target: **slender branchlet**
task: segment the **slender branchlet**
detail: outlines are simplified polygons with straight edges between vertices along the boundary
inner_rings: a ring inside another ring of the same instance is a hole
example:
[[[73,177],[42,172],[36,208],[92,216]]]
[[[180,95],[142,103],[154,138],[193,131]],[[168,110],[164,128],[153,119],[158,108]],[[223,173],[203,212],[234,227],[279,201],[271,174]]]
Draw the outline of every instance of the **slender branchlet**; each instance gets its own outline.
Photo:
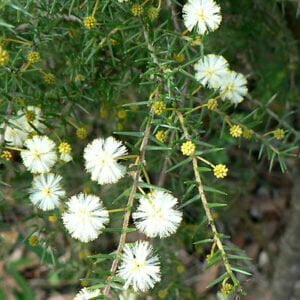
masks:
[[[226,253],[221,239],[220,234],[217,229],[212,213],[208,205],[208,201],[204,192],[204,188],[202,183],[200,173],[199,174],[198,161],[195,153],[192,157],[192,162],[195,179],[197,184],[200,197],[208,222],[213,234],[213,239],[217,246],[221,254],[224,266],[228,275],[231,279],[235,286],[239,286],[239,282],[234,274]],[[190,141],[191,137],[185,125],[184,118],[181,112],[177,111],[177,115],[182,129],[186,140]]]

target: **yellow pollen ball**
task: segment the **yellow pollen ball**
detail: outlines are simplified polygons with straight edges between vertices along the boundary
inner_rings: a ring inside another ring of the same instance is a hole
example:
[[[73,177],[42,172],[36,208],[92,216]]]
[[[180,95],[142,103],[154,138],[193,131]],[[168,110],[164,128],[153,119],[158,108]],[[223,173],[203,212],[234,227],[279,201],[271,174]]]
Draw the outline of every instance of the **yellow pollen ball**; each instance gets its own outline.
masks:
[[[127,117],[127,113],[126,110],[122,109],[118,111],[117,114],[118,118],[121,119],[125,119]]]
[[[222,164],[219,164],[215,166],[213,170],[215,177],[219,178],[223,178],[227,176],[228,171],[228,167],[227,169],[226,165]]]
[[[233,292],[234,288],[234,286],[233,285],[229,283],[225,283],[222,288],[221,291],[221,292],[223,295],[227,295],[227,296],[231,294]]]
[[[39,52],[35,51],[31,51],[30,53],[29,51],[28,57],[28,61],[31,63],[36,63],[40,61],[40,56]]]
[[[0,46],[0,66],[3,66],[7,64],[9,59],[9,55],[7,51],[5,50]]]
[[[217,100],[213,98],[211,99],[209,99],[207,103],[207,107],[209,110],[213,110],[217,108],[218,104]]]
[[[89,285],[88,281],[86,280],[82,280],[81,282],[81,286],[86,287]]]
[[[153,110],[155,114],[160,115],[166,110],[166,106],[164,102],[162,101],[156,101],[152,106]]]
[[[88,133],[86,128],[82,127],[81,127],[77,129],[76,133],[77,137],[81,139],[85,139],[86,138]]]
[[[141,16],[143,14],[144,10],[143,6],[139,4],[135,4],[131,7],[131,11],[134,16]]]
[[[196,147],[194,143],[190,141],[186,141],[188,142],[183,143],[181,147],[181,151],[184,155],[188,156],[192,156],[194,154]]]
[[[173,55],[174,60],[178,63],[183,63],[185,61],[185,57],[184,53],[178,53]]]
[[[238,125],[234,125],[230,128],[230,132],[231,136],[237,138],[241,136],[243,132],[241,127]]]
[[[278,140],[282,140],[284,138],[285,134],[284,130],[282,129],[275,129],[277,130],[273,131],[273,136]]]
[[[83,22],[84,26],[88,29],[92,29],[96,27],[97,23],[97,19],[96,21],[95,17],[91,16],[87,16],[89,17],[84,18]]]
[[[3,151],[1,154],[1,158],[7,161],[10,161],[12,158],[12,153],[9,151]]]
[[[33,235],[28,239],[29,244],[32,246],[37,246],[39,244],[39,240],[37,236]]]
[[[68,154],[70,153],[72,149],[70,144],[66,142],[61,142],[58,148],[58,149],[61,154]]]
[[[180,274],[185,272],[186,269],[185,268],[183,265],[178,265],[180,266],[176,266],[178,267],[176,268],[178,273]]]
[[[48,218],[49,222],[54,223],[56,223],[58,219],[59,218],[55,215],[50,215]]]
[[[246,139],[251,139],[254,133],[255,132],[251,129],[247,129],[243,131],[243,137]]]
[[[158,141],[162,142],[162,143],[166,141],[167,136],[165,131],[161,130],[157,132],[155,136]]]
[[[159,14],[159,9],[156,8],[152,6],[147,10],[147,15],[150,20],[153,21],[156,19],[157,19],[157,18]]]
[[[48,85],[53,84],[54,84],[56,80],[56,78],[54,74],[50,73],[47,73],[44,75],[44,79],[45,83],[50,84]]]

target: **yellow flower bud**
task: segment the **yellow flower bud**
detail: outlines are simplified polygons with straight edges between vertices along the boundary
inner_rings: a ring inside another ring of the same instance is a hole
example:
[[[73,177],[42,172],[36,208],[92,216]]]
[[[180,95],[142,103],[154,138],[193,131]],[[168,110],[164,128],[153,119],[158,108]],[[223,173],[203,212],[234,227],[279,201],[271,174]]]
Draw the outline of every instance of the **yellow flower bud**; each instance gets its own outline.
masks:
[[[210,110],[213,110],[217,108],[218,104],[217,100],[213,98],[211,99],[209,99],[206,105],[208,106],[206,107]]]
[[[167,137],[166,132],[162,130],[159,130],[156,134],[155,136],[158,141],[162,142],[162,143],[166,141]]]
[[[56,78],[54,74],[50,73],[47,73],[44,75],[44,79],[45,83],[50,84],[48,85],[52,84],[55,84],[56,80]]]
[[[28,57],[28,61],[31,63],[36,63],[40,61],[40,56],[39,52],[35,51],[31,51],[30,53],[29,51]]]
[[[166,110],[166,106],[164,102],[162,101],[157,101],[153,103],[152,107],[155,114],[160,115]]]
[[[215,166],[213,170],[215,177],[219,178],[223,178],[227,176],[228,171],[228,167],[227,169],[226,165],[222,164],[219,164]]]
[[[81,127],[77,129],[76,133],[77,137],[81,139],[85,139],[87,136],[88,132],[86,128],[82,127]]]
[[[4,50],[0,45],[0,66],[3,66],[7,64],[9,59],[9,55],[8,51]]]
[[[91,16],[87,16],[89,17],[84,18],[83,22],[84,26],[88,29],[92,29],[96,27],[97,23],[97,19],[96,21],[95,17]]]
[[[181,151],[184,155],[188,156],[192,156],[194,154],[196,147],[194,143],[190,141],[186,141],[188,142],[183,143],[181,147]]]
[[[230,129],[230,133],[232,137],[237,138],[241,136],[243,132],[241,127],[238,125],[233,125]]]
[[[61,142],[58,148],[58,149],[61,154],[68,154],[70,153],[72,149],[70,144],[66,142]]]
[[[159,9],[158,9],[155,7],[152,6],[148,8],[147,13],[148,18],[152,21],[154,21],[156,18],[157,20],[157,18],[159,14]]]
[[[284,138],[285,134],[284,130],[282,129],[275,129],[277,130],[273,131],[273,136],[278,140],[282,140]]]
[[[3,151],[1,154],[1,158],[7,161],[10,161],[12,158],[12,153],[9,151]]]
[[[140,16],[144,13],[144,9],[142,5],[138,4],[134,4],[133,6],[132,4],[131,11],[134,16]]]
[[[29,244],[32,246],[37,246],[39,244],[39,240],[37,236],[35,235],[31,235],[28,240]]]

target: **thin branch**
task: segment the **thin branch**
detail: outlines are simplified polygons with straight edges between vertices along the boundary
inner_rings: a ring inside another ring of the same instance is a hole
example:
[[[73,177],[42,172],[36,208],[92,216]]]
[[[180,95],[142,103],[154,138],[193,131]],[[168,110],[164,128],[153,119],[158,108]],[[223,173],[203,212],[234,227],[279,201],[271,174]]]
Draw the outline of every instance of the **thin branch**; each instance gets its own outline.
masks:
[[[239,282],[232,270],[231,266],[229,262],[222,242],[220,238],[220,235],[217,229],[211,212],[209,208],[205,193],[204,194],[204,189],[199,172],[198,167],[198,163],[196,155],[193,155],[192,158],[193,169],[196,182],[197,182],[198,190],[203,207],[210,227],[214,236],[213,238],[221,254],[224,266],[228,275],[231,279],[235,286],[239,286]],[[191,140],[189,133],[185,125],[184,118],[181,112],[177,112],[178,117],[185,136],[186,140]]]

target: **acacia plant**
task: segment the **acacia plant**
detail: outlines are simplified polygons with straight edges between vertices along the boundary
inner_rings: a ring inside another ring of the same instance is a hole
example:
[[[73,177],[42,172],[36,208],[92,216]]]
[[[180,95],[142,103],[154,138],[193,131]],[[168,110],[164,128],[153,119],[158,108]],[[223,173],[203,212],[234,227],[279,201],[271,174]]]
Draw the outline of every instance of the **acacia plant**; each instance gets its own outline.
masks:
[[[248,258],[244,251],[233,245],[220,219],[234,194],[227,186],[226,178],[236,179],[236,189],[246,175],[239,176],[239,165],[230,153],[247,147],[249,154],[258,160],[268,160],[270,171],[276,165],[286,172],[285,158],[295,156],[295,144],[300,137],[285,115],[277,115],[269,107],[277,98],[267,92],[258,100],[257,96],[261,91],[255,69],[247,58],[239,55],[247,50],[247,44],[231,42],[230,35],[237,37],[240,29],[230,24],[231,1],[197,0],[180,1],[172,0],[147,0],[43,1],[22,0],[18,1],[2,1],[0,5],[1,151],[1,222],[5,228],[18,231],[12,247],[25,246],[24,253],[35,253],[46,267],[46,277],[53,289],[60,289],[63,285],[79,294],[74,299],[144,299],[145,295],[151,295],[155,299],[196,299],[188,282],[190,276],[206,271],[206,267],[218,266],[218,276],[207,285],[222,299],[233,299],[245,293],[243,282],[250,275]],[[190,271],[185,269],[180,248],[189,253],[196,253],[194,268]],[[21,275],[19,284],[25,299],[34,299],[34,293]],[[11,249],[1,249],[3,257],[9,256]],[[9,264],[8,271],[12,273],[13,267]]]

